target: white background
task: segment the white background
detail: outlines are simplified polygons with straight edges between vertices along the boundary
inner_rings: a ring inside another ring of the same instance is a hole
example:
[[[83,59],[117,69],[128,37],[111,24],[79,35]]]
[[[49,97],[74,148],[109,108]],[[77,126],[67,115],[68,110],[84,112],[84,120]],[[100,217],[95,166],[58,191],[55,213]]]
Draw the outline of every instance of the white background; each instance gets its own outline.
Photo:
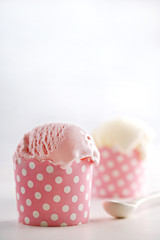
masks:
[[[121,115],[130,115],[144,120],[156,130],[157,134],[155,143],[158,147],[160,140],[160,20],[160,2],[154,0],[146,1],[122,0],[68,1],[40,0],[16,1],[0,0],[0,120],[0,161],[1,167],[0,176],[0,197],[4,199],[14,198],[12,164],[12,155],[23,134],[39,124],[56,121],[67,122],[77,124],[89,132],[94,128],[108,119]],[[152,168],[154,185],[159,176],[160,162],[159,155],[156,155],[151,164]]]

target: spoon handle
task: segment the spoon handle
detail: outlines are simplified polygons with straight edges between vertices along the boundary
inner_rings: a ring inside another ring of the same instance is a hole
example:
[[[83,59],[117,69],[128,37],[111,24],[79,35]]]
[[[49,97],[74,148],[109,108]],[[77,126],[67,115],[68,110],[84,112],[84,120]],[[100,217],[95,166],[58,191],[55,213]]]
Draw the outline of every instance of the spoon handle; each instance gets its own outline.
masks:
[[[136,199],[137,200],[133,203],[137,203],[135,204],[139,205],[143,203],[147,202],[151,200],[158,199],[160,199],[160,191],[156,192],[154,192],[144,197]]]

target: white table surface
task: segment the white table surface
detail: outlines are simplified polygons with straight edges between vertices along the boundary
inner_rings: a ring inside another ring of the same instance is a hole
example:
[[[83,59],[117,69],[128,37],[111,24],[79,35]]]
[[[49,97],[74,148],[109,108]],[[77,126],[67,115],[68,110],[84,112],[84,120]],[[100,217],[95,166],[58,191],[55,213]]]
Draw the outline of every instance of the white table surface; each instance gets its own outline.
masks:
[[[18,223],[16,218],[15,201],[2,203],[1,201],[0,231],[0,239],[5,240],[16,239],[14,240],[24,239],[22,240],[31,239],[39,240],[42,239],[57,239],[59,240],[64,239],[75,240],[84,239],[90,240],[117,239],[129,239],[158,240],[160,239],[160,205],[155,205],[149,208],[142,209],[138,212],[133,215],[128,219],[114,219],[105,213],[102,208],[100,200],[92,200],[90,218],[89,222],[86,224],[76,226],[68,227],[35,227],[23,225]]]

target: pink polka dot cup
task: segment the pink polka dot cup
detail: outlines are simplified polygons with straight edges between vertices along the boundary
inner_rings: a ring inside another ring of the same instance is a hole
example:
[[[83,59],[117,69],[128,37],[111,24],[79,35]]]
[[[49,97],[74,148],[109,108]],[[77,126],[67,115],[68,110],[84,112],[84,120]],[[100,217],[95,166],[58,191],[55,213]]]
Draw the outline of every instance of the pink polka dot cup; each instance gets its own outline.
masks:
[[[92,164],[88,159],[71,162],[73,164],[64,169],[58,166],[54,165],[52,161],[46,160],[39,162],[34,159],[26,160],[22,158],[14,159],[14,161],[16,188],[17,208],[19,216],[18,219],[20,223],[36,226],[67,226],[80,224],[88,222],[90,205],[91,186],[92,176]]]
[[[99,149],[100,153],[100,165],[94,168],[93,175],[93,182],[92,187],[93,191],[92,193],[93,197],[104,198],[131,198],[138,197],[144,194],[145,188],[145,161],[140,158],[138,151],[134,150],[128,155],[120,152],[108,147],[103,147]]]

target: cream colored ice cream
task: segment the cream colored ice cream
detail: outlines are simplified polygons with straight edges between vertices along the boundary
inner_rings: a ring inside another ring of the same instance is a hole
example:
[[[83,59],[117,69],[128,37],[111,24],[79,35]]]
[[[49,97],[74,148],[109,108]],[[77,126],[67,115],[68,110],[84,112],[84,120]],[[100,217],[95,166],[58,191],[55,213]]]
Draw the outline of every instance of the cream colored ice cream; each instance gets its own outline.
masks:
[[[136,149],[139,151],[141,159],[145,158],[148,147],[153,140],[155,135],[155,131],[145,123],[142,121],[129,117],[119,117],[121,118],[114,119],[106,123],[93,131],[92,135],[96,143],[96,144],[99,148],[104,146],[113,147],[120,151],[125,153],[127,154]]]

